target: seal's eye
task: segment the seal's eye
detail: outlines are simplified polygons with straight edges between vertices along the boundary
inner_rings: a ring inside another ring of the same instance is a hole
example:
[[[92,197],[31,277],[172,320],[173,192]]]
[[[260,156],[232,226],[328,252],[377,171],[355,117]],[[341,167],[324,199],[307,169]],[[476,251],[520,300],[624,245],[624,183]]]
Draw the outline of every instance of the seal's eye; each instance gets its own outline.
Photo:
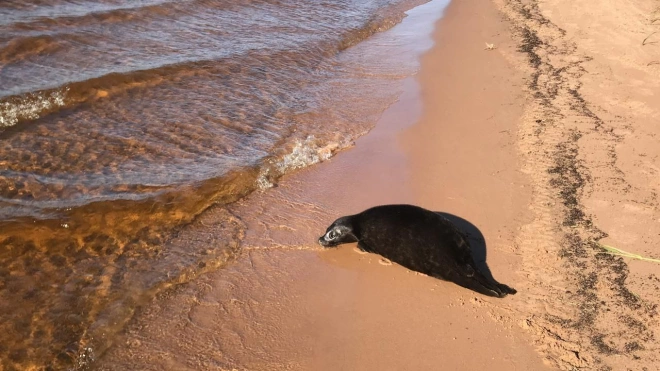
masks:
[[[328,238],[330,239],[334,239],[336,238],[338,234],[333,230],[328,233]]]

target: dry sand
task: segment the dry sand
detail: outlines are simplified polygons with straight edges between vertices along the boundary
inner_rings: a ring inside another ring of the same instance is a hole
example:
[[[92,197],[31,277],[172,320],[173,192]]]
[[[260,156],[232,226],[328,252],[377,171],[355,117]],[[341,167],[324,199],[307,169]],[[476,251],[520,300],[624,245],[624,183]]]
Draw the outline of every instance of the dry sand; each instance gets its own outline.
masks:
[[[660,264],[634,261],[605,254],[600,243],[647,256],[660,257],[659,163],[660,67],[652,62],[660,58],[660,45],[642,42],[657,29],[657,1],[596,2],[592,1],[515,1],[497,2],[503,12],[511,19],[514,33],[528,59],[521,65],[513,54],[508,57],[528,73],[527,88],[530,97],[520,124],[518,146],[524,163],[523,170],[531,179],[534,192],[530,208],[534,215],[533,221],[525,226],[517,238],[523,260],[521,272],[526,284],[520,288],[529,295],[526,305],[520,308],[542,354],[558,368],[659,370],[657,307],[660,302],[659,286]]]
[[[284,177],[276,188],[233,204],[232,212],[253,217],[242,220],[248,227],[241,256],[230,266],[165,292],[140,312],[120,340],[99,362],[99,369],[373,370],[538,370],[548,368],[657,370],[656,312],[660,264],[625,260],[602,253],[596,241],[660,259],[659,164],[658,134],[660,69],[660,45],[641,41],[658,27],[652,24],[654,2],[545,1],[540,9],[534,1],[454,0],[435,31],[436,46],[423,57],[421,74],[407,81],[404,95],[384,115],[374,130],[332,160]],[[488,298],[448,283],[415,274],[397,265],[384,265],[378,256],[354,252],[354,244],[323,252],[313,242],[337,216],[358,212],[374,204],[407,202],[456,215],[472,224],[471,240],[480,257],[485,255],[493,277],[518,289],[519,294],[502,299]],[[213,210],[197,220],[197,228],[213,221]],[[497,48],[486,51],[486,41]]]

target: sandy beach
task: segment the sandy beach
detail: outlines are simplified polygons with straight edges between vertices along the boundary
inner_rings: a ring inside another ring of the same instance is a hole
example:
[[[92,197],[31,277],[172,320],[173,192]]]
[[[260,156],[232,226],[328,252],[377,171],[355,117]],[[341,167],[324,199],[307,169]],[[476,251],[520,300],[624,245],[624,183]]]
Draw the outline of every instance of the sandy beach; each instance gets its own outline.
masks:
[[[167,290],[142,308],[112,347],[95,364],[100,370],[539,370],[547,369],[658,370],[657,307],[660,302],[660,264],[606,254],[603,244],[654,259],[660,258],[659,170],[660,48],[657,2],[646,0],[631,2],[508,1],[466,0],[451,2],[433,33],[434,47],[422,57],[420,73],[404,82],[404,94],[384,113],[374,129],[328,161],[284,176],[273,189],[252,194],[229,206],[230,214],[251,216],[235,222],[245,225],[239,257],[223,268]],[[501,299],[487,297],[383,261],[379,256],[357,252],[354,243],[325,251],[314,243],[333,219],[385,203],[411,203],[449,214],[469,235],[477,260],[484,261],[495,279],[516,288],[519,294]],[[180,243],[219,232],[227,210],[210,209],[179,234]]]

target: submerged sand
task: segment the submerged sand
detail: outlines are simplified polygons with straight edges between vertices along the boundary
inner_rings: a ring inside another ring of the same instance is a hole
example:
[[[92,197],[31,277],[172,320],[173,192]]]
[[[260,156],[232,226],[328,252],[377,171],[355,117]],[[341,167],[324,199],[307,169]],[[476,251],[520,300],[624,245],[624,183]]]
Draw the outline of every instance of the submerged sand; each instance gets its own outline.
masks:
[[[488,1],[468,0],[452,2],[434,33],[435,47],[424,56],[418,77],[407,80],[400,100],[386,111],[374,130],[332,160],[284,177],[276,188],[244,198],[230,208],[247,226],[240,257],[229,266],[169,290],[141,310],[120,340],[98,363],[100,369],[379,370],[432,369],[538,370],[546,368],[571,369],[657,369],[656,314],[660,265],[605,255],[599,243],[659,259],[660,225],[657,139],[660,89],[660,46],[642,40],[653,31],[654,1],[619,3],[551,1]],[[519,294],[502,299],[491,298],[382,262],[379,256],[357,253],[352,244],[324,251],[313,242],[337,216],[355,213],[378,203],[414,203],[463,218],[475,249],[495,278],[518,289]],[[201,216],[191,228],[200,236],[213,232],[214,210]]]

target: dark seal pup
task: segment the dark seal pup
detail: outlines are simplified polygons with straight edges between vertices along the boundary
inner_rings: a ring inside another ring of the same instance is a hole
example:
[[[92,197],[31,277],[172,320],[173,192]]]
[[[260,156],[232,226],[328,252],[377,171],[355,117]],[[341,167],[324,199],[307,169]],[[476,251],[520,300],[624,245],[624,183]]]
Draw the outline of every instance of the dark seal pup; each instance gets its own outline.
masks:
[[[350,242],[358,242],[358,247],[364,251],[378,254],[409,269],[437,278],[453,282],[464,287],[489,296],[500,297],[516,293],[515,289],[488,278],[479,271],[471,255],[471,249],[464,235],[447,219],[434,212],[413,205],[385,205],[371,208],[359,214],[341,217],[334,222],[318,240],[323,247],[331,247]]]

